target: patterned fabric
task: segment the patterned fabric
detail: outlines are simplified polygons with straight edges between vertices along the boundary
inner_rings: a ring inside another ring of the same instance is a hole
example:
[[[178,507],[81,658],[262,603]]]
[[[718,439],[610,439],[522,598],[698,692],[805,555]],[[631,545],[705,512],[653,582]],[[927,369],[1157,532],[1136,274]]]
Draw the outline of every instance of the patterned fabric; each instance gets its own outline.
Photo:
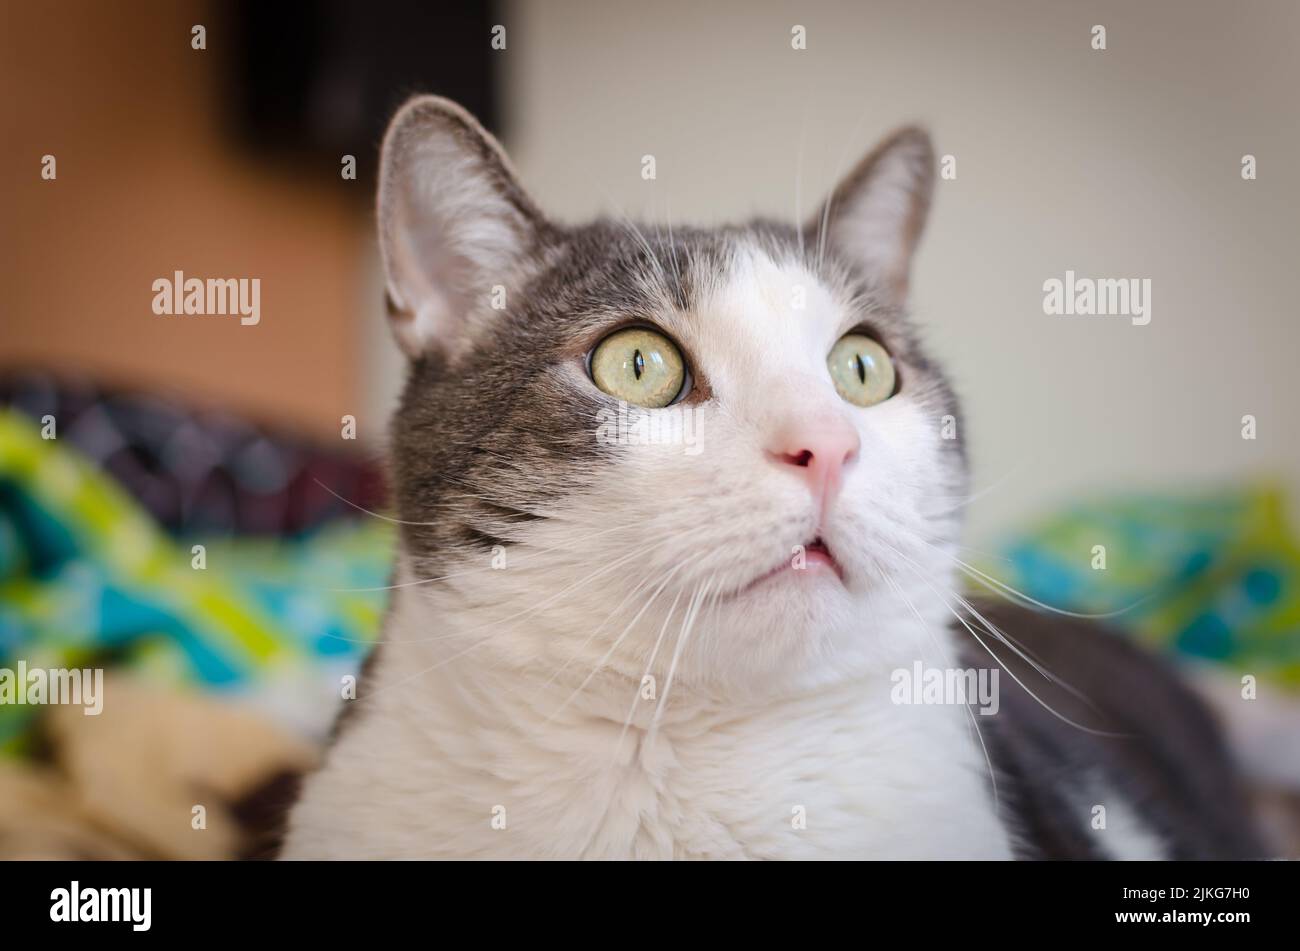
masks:
[[[1220,664],[1236,672],[1263,676],[1300,691],[1300,548],[1288,532],[1289,520],[1281,490],[1262,485],[1199,496],[1134,496],[1098,500],[1048,518],[1006,546],[1007,562],[984,567],[989,574],[1053,607],[1088,613],[1122,612],[1107,620],[1153,647]],[[1104,546],[1105,568],[1100,567],[1095,546]]]
[[[162,397],[105,390],[87,383],[33,373],[0,376],[0,406],[19,410],[37,422],[48,416],[57,421],[57,438],[79,450],[105,473],[115,478],[168,533],[299,534],[310,532],[335,519],[362,517],[354,505],[373,510],[382,503],[384,491],[380,468],[344,451],[320,448],[258,426],[227,413],[194,410]]]
[[[19,658],[32,667],[128,666],[172,684],[190,684],[240,696],[299,729],[321,732],[339,697],[339,676],[356,672],[376,633],[384,605],[393,544],[391,526],[377,519],[337,522],[295,539],[169,537],[118,484],[61,439],[46,440],[27,416],[0,408],[0,666],[13,667]],[[19,750],[34,708],[0,704],[0,749]],[[192,545],[203,544],[205,566],[198,569]]]

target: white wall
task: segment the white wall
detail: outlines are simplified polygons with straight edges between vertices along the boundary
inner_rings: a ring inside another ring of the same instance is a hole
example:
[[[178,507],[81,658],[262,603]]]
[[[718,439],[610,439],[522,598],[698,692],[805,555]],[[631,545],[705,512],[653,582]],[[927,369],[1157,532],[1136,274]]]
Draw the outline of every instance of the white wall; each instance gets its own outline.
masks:
[[[551,0],[508,5],[505,105],[510,149],[535,196],[560,217],[574,221],[599,210],[707,223],[756,213],[793,218],[798,197],[805,216],[839,173],[892,126],[919,120],[931,128],[939,151],[957,156],[958,180],[941,183],[914,279],[914,309],[965,400],[978,490],[995,485],[970,507],[976,541],[1092,487],[1181,488],[1276,471],[1300,489],[1300,449],[1291,414],[1300,402],[1294,365],[1300,334],[1295,297],[1300,161],[1300,3],[966,3],[583,2]],[[1090,276],[1151,278],[1152,323],[1044,316],[1042,283],[1068,269]],[[1242,182],[1239,159],[1247,151],[1258,156],[1259,180]],[[1240,418],[1248,412],[1259,417],[1258,441],[1240,439]],[[656,155],[658,180],[640,180],[640,157]],[[1090,28],[1105,24],[1109,49],[1092,51]],[[790,28],[807,27],[808,50],[791,50]]]

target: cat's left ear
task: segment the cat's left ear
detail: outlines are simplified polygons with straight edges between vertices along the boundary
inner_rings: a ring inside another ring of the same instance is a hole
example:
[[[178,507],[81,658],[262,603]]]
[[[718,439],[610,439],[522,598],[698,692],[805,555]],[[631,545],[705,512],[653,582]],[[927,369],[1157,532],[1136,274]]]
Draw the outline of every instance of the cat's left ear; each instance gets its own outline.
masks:
[[[820,239],[832,252],[900,300],[906,297],[911,261],[927,217],[934,181],[934,151],[928,133],[917,127],[905,127],[885,139],[840,182],[806,229],[806,240],[813,248]]]
[[[500,295],[551,227],[521,186],[500,144],[467,112],[449,99],[424,95],[408,101],[394,117],[383,139],[378,192],[378,221],[393,331],[410,357],[433,351],[454,357],[467,348],[480,324],[491,318],[493,295]]]

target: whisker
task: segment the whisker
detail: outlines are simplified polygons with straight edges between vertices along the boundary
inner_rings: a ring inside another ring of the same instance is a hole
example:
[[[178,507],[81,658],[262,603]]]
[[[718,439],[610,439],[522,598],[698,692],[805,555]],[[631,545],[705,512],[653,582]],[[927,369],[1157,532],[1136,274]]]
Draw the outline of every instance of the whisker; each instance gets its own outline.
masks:
[[[1097,613],[1076,612],[1060,608],[1044,603],[989,575],[950,553],[930,543],[915,533],[910,533],[918,541],[952,561],[958,568],[988,589],[1000,594],[1008,600],[1034,605],[1057,615],[1088,620],[1101,620],[1121,616],[1136,609],[1154,598],[1155,594],[1148,595],[1122,609],[1109,612]]]
[[[311,480],[340,501],[363,513],[383,521],[394,524],[417,525],[436,525],[442,523],[436,522],[412,522],[387,516],[370,510],[346,498],[313,476]]]
[[[975,715],[968,702],[965,708],[975,735],[979,742],[987,765],[995,809],[1000,809],[1000,799],[995,768]],[[936,637],[925,620],[903,590],[900,584],[887,573],[877,571],[877,575],[888,583],[922,624],[922,628],[931,640],[940,656],[944,653]]]
[[[1126,736],[1126,734],[1097,730],[1078,723],[1057,711],[1038,696],[997,656],[965,619],[956,611],[909,558],[886,544],[902,558],[909,569],[939,597],[941,603],[966,629],[976,641],[1021,688],[1044,709],[1063,722],[1089,734],[1117,738]],[[1044,671],[1022,654],[1022,657],[1044,676],[1056,681],[1055,677]],[[1019,653],[1014,645],[1007,644]]]
[[[961,570],[969,576],[986,587],[1008,596],[1058,615],[1080,619],[1098,620],[1119,617],[1136,609],[1156,597],[1154,592],[1123,608],[1113,611],[1096,613],[1076,612],[1055,607],[1038,600],[994,578],[956,558],[951,556]]]
[[[436,635],[431,637],[398,639],[385,638],[376,643],[395,644],[429,643],[445,639],[450,636],[461,636],[488,630],[503,624],[530,616],[571,591],[610,571],[617,569],[633,559],[644,555],[644,550],[634,550],[602,566],[590,574],[569,585],[530,608],[492,623],[447,635]],[[494,570],[490,568],[477,570]]]
[[[632,558],[641,556],[642,552],[638,550],[629,553],[568,586],[537,605],[523,612],[478,628],[455,633],[460,636],[489,629],[508,622],[529,616],[570,591],[589,583],[598,576],[621,565]],[[387,685],[383,691],[378,691],[368,699],[374,699],[429,673],[467,654],[475,648],[489,642],[487,638],[476,639],[466,648],[394,683]],[[431,638],[420,638],[397,641],[388,640],[384,643],[422,643],[443,639],[450,635],[442,635]],[[351,702],[360,702],[360,698]]]
[[[703,552],[681,562],[671,569],[643,606],[624,628],[592,670],[563,703],[545,721],[550,722],[561,712],[580,694],[611,658],[626,636],[640,619],[653,604],[677,572],[691,562],[703,557]],[[617,608],[606,618],[606,622],[617,612]],[[642,585],[638,585],[634,591],[639,590]],[[628,600],[626,597],[619,607]],[[584,644],[592,640],[590,636]]]
[[[808,110],[805,105],[796,157],[795,206],[795,220],[794,225],[798,236],[799,246],[799,261],[806,261],[805,239],[804,232],[805,227],[802,216],[802,174],[806,139],[808,128]]]
[[[947,590],[947,594],[967,610],[979,622],[984,625],[985,630],[1005,644],[1041,676],[1066,690],[1098,712],[1101,711],[1087,696],[1061,677],[1050,671],[1029,653],[1021,649],[1014,639],[982,614],[971,602],[958,592]],[[881,543],[910,565],[920,577],[921,566],[902,552],[882,540]],[[921,578],[936,595],[942,598],[944,593],[937,588],[926,577]]]
[[[612,752],[613,759],[617,757],[630,726],[637,704],[640,700],[640,686],[651,673],[673,614],[683,592],[679,590],[676,595],[666,614],[648,661],[646,669],[641,678],[634,687],[632,701],[630,705],[621,730]]]
[[[329,588],[324,590],[336,593],[369,593],[396,590],[409,587],[417,587],[425,585],[495,570],[490,564],[481,567],[430,578],[425,578],[383,586],[356,588]],[[536,551],[531,554],[518,555],[515,560],[525,562],[531,559],[547,554],[567,549],[569,545],[560,545]],[[623,530],[623,526],[615,526],[605,530],[593,533],[587,533],[582,536],[584,540],[598,537],[616,531]]]
[[[701,591],[705,597],[716,576],[715,574],[698,589],[693,597],[683,621],[683,625],[671,660],[664,687],[651,722],[650,735],[654,735],[667,704],[669,693],[673,684],[678,663],[695,624],[701,602]]]

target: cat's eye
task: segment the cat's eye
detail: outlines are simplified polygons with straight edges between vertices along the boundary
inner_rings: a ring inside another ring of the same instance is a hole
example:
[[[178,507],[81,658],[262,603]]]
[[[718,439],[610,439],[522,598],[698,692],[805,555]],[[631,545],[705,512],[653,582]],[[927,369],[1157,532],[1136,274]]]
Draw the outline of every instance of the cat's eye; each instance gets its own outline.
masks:
[[[673,403],[682,393],[686,380],[686,369],[683,357],[676,345],[663,334],[648,328],[633,327],[617,331],[602,340],[592,352],[589,365],[592,379],[602,391],[629,404],[649,408],[660,408]]]
[[[894,394],[896,378],[894,366],[884,347],[868,336],[858,333],[849,333],[839,339],[828,356],[828,366],[836,389],[845,400],[859,406],[868,407],[884,401]]]

